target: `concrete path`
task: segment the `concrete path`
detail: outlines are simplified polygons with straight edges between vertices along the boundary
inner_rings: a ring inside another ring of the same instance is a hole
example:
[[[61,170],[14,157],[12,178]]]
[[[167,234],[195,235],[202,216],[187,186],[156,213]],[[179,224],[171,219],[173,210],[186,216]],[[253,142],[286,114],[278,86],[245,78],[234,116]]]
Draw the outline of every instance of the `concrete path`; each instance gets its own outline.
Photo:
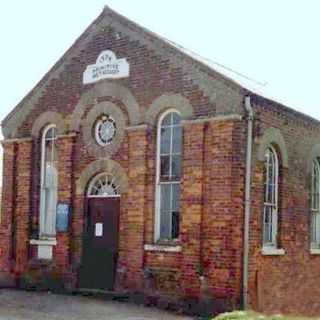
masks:
[[[142,307],[122,302],[105,301],[93,298],[74,296],[57,295],[45,293],[28,292],[12,290],[0,290],[0,320],[92,320],[169,320],[188,320],[193,318],[181,316],[152,308]]]

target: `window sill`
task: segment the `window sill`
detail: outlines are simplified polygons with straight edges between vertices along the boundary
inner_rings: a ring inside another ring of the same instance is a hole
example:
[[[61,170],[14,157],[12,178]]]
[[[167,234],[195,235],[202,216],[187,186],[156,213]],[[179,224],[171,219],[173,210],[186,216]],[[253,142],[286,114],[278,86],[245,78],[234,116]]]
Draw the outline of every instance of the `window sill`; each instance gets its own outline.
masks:
[[[310,248],[310,254],[315,255],[320,255],[320,248]]]
[[[182,249],[181,245],[165,245],[155,244],[157,245],[149,244],[145,244],[144,246],[144,250],[146,251],[150,251],[167,252],[178,253],[182,251]]]
[[[54,246],[57,245],[57,240],[54,238],[51,239],[31,239],[30,242],[31,245],[50,246]]]
[[[271,256],[271,255],[278,256],[285,255],[286,253],[284,249],[282,249],[271,247],[263,247],[262,250],[262,255]]]

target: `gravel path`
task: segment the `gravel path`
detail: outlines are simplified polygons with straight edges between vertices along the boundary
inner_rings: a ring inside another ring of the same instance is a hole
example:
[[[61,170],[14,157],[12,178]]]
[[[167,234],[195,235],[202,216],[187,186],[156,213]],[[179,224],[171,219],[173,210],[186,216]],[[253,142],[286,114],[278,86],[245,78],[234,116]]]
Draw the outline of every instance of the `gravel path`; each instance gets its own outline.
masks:
[[[107,319],[118,320],[189,320],[193,318],[181,316],[152,308],[143,307],[121,302],[105,301],[97,299],[78,296],[55,295],[48,293],[27,292],[12,290],[0,290],[0,320],[92,320],[103,320]]]

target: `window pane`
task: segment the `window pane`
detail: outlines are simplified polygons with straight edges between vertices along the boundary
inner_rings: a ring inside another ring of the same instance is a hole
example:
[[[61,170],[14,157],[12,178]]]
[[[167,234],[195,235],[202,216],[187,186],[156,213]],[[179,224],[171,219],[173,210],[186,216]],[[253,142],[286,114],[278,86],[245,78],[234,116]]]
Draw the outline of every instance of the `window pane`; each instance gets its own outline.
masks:
[[[177,239],[179,236],[179,221],[180,217],[179,212],[174,212],[176,211],[172,212],[172,239]]]
[[[312,209],[316,210],[319,209],[319,203],[320,199],[319,190],[319,169],[318,164],[316,159],[313,163],[313,167],[312,184],[312,199],[311,203]]]
[[[52,127],[54,128],[50,128],[47,132],[45,138],[46,139],[51,139],[56,138],[56,134],[57,132],[56,128]]]
[[[161,207],[161,211],[170,211],[171,192],[171,185],[169,184],[162,184],[161,187],[161,204],[160,202]]]
[[[169,113],[169,114],[165,116],[161,123],[162,126],[167,126],[171,125],[172,119],[171,121],[172,117],[172,113]]]
[[[180,211],[180,184],[172,184],[172,211]]]
[[[161,128],[161,151],[160,149],[161,154],[170,154],[170,146],[171,132],[171,128],[169,127],[165,127],[167,128]]]
[[[168,178],[170,173],[170,156],[161,156],[160,162],[160,178],[163,177],[164,177]]]
[[[266,195],[266,202],[268,203],[272,203],[270,204],[274,203],[273,201],[274,191],[274,187],[273,185],[269,183],[267,186],[268,190],[267,194]]]
[[[180,124],[181,118],[179,114],[175,112],[173,113],[172,114],[172,124],[176,125],[179,124]]]
[[[273,233],[272,228],[272,206],[265,206],[264,209],[264,242],[265,244],[272,243],[272,238],[273,240],[272,233]]]
[[[311,218],[311,241],[314,243],[316,243],[316,213],[313,212]]]
[[[180,127],[174,127],[173,130],[173,148],[172,152],[175,153],[181,153],[182,134],[182,128]]]
[[[58,173],[56,168],[49,163],[46,164],[44,179],[44,184],[45,188],[50,189],[56,189],[58,184]]]
[[[47,140],[45,146],[45,161],[48,162],[53,162],[57,160],[56,144],[54,140]]]
[[[181,156],[179,155],[175,155],[177,156],[172,156],[172,180],[180,180],[181,174]]]
[[[163,239],[171,239],[171,213],[168,211],[161,211],[160,224],[160,238]]]

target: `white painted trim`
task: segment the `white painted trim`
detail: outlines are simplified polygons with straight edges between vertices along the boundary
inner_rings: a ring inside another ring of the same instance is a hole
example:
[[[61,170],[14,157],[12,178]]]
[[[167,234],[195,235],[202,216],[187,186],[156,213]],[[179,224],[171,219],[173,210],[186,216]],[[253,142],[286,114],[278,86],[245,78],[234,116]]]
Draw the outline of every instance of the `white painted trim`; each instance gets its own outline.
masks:
[[[262,250],[262,255],[274,255],[278,256],[287,254],[286,253],[285,250],[281,248],[277,248],[273,247],[269,246],[271,247],[263,247]]]
[[[182,248],[181,245],[176,245],[172,246],[168,245],[159,245],[145,244],[144,246],[144,250],[147,251],[153,251],[164,252],[168,252],[177,253],[182,252]]]
[[[75,132],[71,132],[67,134],[59,134],[57,135],[57,139],[72,138],[77,136],[77,133]]]
[[[49,246],[56,246],[57,244],[57,240],[53,238],[54,239],[31,239],[30,242],[31,245]]]
[[[272,242],[267,243],[263,243],[265,247],[271,246],[269,247],[276,247],[277,243],[278,223],[278,210],[279,180],[279,160],[277,152],[273,146],[269,145],[266,149],[266,152],[269,148],[274,156],[274,197],[273,201],[269,203],[265,202],[264,203],[264,208],[263,206],[264,214],[265,215],[266,206],[267,207],[272,207]],[[266,175],[265,175],[267,180],[263,182],[268,185],[270,183],[269,178],[269,172],[267,171]],[[264,198],[268,198],[269,197],[264,194]],[[265,231],[265,227],[263,225],[263,232]],[[266,188],[266,192],[269,192],[268,188]],[[263,233],[263,241],[265,236]],[[263,221],[265,221],[265,218],[263,218]],[[269,167],[266,169],[269,170]]]
[[[310,248],[310,254],[315,255],[320,255],[320,248]]]
[[[140,125],[134,126],[129,126],[125,128],[125,130],[130,131],[145,130],[148,128],[148,125],[144,124]]]
[[[16,138],[8,139],[4,139],[0,141],[2,143],[0,144],[12,143],[29,142],[33,140],[33,138],[31,137],[27,137],[23,138]]]
[[[154,242],[157,242],[160,238],[160,188],[160,159],[161,137],[161,124],[166,115],[170,113],[174,112],[180,115],[181,117],[181,113],[178,110],[171,108],[163,112],[159,118],[157,124],[157,137],[156,158],[156,176],[155,197],[155,219],[154,238]]]

